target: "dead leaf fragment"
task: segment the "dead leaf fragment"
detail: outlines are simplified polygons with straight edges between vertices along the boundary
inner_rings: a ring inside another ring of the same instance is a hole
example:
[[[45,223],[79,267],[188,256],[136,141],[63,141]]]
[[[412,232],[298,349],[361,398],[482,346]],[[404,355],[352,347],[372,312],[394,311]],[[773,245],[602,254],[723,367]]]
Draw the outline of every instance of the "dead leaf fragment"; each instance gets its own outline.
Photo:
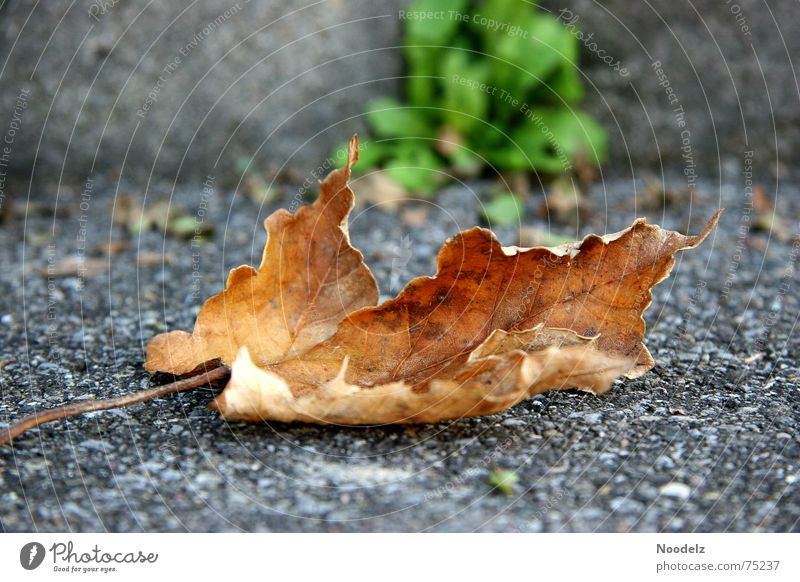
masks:
[[[110,267],[108,260],[90,259],[82,255],[70,255],[55,263],[48,265],[46,269],[40,270],[44,275],[55,277],[74,277],[91,278],[108,270]]]
[[[793,231],[790,222],[786,220],[776,207],[773,201],[767,193],[766,188],[762,185],[756,185],[753,189],[753,208],[755,212],[755,216],[752,220],[752,229],[757,232],[764,232],[784,243],[791,243],[797,235]]]
[[[165,265],[172,265],[175,261],[175,257],[170,253],[143,252],[137,255],[136,261],[137,265],[142,266]]]
[[[127,250],[130,245],[128,241],[120,240],[110,240],[99,244],[94,248],[99,254],[110,256],[115,256]]]
[[[420,227],[427,223],[428,217],[428,209],[423,207],[417,207],[415,208],[409,208],[403,211],[400,217],[405,225],[413,227]]]
[[[281,210],[266,220],[269,237],[259,271],[246,266],[232,270],[226,290],[205,302],[192,334],[177,331],[157,336],[148,344],[147,370],[183,374],[215,358],[232,366],[231,381],[213,404],[227,419],[295,421],[341,424],[430,422],[498,412],[533,394],[551,389],[578,388],[601,394],[620,375],[635,377],[653,367],[653,360],[643,343],[645,326],[642,314],[651,301],[651,288],[666,277],[674,265],[673,253],[699,245],[716,223],[719,212],[699,235],[687,236],[636,220],[629,229],[607,236],[590,235],[582,240],[550,248],[502,247],[491,231],[475,227],[448,240],[439,252],[436,276],[413,279],[395,298],[376,307],[377,287],[359,252],[349,245],[346,220],[354,199],[346,183],[358,151],[356,138],[351,141],[348,167],[333,172],[322,184],[319,200],[293,215]]]
[[[400,184],[390,177],[387,173],[379,171],[375,171],[358,178],[357,182],[359,189],[363,193],[358,196],[356,200],[359,206],[366,205],[373,206],[377,206],[383,210],[391,212],[396,211],[402,202],[408,199],[408,194],[405,188]]]
[[[584,195],[578,183],[570,177],[562,177],[554,180],[545,200],[539,208],[540,216],[553,219],[561,224],[570,224],[575,223],[576,219],[586,216],[591,208],[590,202]]]

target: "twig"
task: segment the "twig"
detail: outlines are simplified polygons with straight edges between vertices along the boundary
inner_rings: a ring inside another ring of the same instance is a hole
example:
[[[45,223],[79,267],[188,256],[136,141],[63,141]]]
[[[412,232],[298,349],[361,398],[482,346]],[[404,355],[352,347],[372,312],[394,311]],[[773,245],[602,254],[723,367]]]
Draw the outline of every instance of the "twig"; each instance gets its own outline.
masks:
[[[63,406],[35,413],[26,417],[4,429],[0,429],[0,447],[28,430],[45,423],[90,412],[125,407],[167,395],[197,388],[204,385],[227,377],[230,372],[230,367],[221,365],[204,373],[157,387],[110,399],[82,401],[76,404]]]

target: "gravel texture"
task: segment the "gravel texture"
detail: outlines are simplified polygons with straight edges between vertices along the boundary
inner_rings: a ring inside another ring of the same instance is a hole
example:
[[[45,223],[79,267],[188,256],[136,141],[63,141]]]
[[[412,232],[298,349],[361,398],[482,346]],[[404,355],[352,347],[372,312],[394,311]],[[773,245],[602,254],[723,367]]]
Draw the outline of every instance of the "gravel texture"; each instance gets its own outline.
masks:
[[[729,168],[721,182],[700,184],[692,196],[680,199],[681,180],[666,180],[680,198],[665,208],[648,209],[643,180],[607,179],[591,188],[592,209],[577,227],[536,217],[542,194],[532,193],[527,223],[569,237],[620,230],[641,214],[668,228],[698,230],[717,207],[728,206],[717,231],[698,249],[681,255],[671,277],[657,287],[648,313],[646,341],[658,365],[641,379],[618,382],[602,397],[571,391],[539,395],[502,414],[434,425],[367,429],[300,425],[227,423],[206,406],[213,394],[206,388],[122,410],[97,413],[42,427],[0,449],[0,528],[4,531],[650,531],[800,531],[800,371],[798,367],[798,244],[789,237],[740,229],[750,215],[740,172]],[[65,402],[121,394],[165,379],[148,377],[142,367],[144,342],[164,329],[190,328],[202,299],[220,290],[228,269],[242,263],[258,264],[265,237],[260,222],[275,206],[289,206],[296,190],[286,187],[269,207],[223,191],[204,197],[199,187],[148,191],[148,203],[167,198],[218,226],[213,239],[202,247],[155,230],[129,238],[130,247],[111,258],[111,269],[79,277],[47,277],[47,267],[85,249],[86,256],[108,262],[98,245],[126,237],[110,220],[116,194],[135,190],[97,177],[89,195],[62,187],[58,194],[34,192],[28,204],[22,196],[0,234],[0,423]],[[446,237],[479,221],[480,205],[472,192],[455,185],[433,202],[405,202],[397,213],[362,207],[351,216],[352,239],[376,273],[384,295],[392,295],[408,277],[433,273],[436,252]],[[800,205],[800,187],[782,183],[777,188],[777,211],[796,234]],[[493,468],[512,469],[520,477],[512,496],[493,491],[486,481]],[[516,227],[496,229],[503,243],[517,244]],[[172,263],[136,264],[151,255],[167,257]],[[486,191],[488,183],[475,183],[475,192]]]

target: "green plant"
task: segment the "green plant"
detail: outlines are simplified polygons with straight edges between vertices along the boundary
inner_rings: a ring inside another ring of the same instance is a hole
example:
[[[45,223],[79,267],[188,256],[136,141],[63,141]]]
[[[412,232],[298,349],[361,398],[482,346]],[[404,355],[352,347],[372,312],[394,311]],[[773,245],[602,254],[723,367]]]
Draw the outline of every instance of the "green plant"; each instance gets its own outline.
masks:
[[[488,165],[500,171],[563,174],[577,164],[598,165],[606,156],[606,134],[592,117],[574,108],[584,94],[577,69],[578,41],[555,17],[522,0],[415,0],[405,12],[406,104],[386,97],[369,103],[366,117],[374,139],[369,142],[369,156],[356,168],[361,172],[380,165],[408,191],[423,195],[433,192],[450,174],[473,175]]]
[[[506,469],[493,468],[487,479],[487,483],[493,488],[505,495],[513,495],[515,486],[519,481],[519,476],[515,471]]]

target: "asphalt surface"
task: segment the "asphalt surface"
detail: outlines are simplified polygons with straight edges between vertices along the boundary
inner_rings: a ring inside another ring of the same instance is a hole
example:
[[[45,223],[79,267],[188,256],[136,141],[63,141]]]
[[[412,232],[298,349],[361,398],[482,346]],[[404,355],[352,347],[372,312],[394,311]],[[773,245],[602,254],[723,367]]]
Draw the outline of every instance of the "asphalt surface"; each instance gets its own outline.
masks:
[[[671,277],[656,288],[653,304],[647,313],[647,343],[658,365],[641,379],[618,381],[604,397],[571,391],[539,395],[502,414],[433,425],[371,429],[226,422],[206,406],[214,391],[203,389],[120,410],[96,413],[41,427],[0,450],[0,530],[5,531],[649,531],[800,531],[800,371],[798,367],[798,242],[789,236],[746,228],[752,221],[741,175],[733,168],[721,182],[701,183],[695,192],[662,209],[646,198],[641,180],[609,179],[591,188],[592,209],[578,227],[537,217],[541,194],[533,193],[526,222],[565,237],[617,231],[642,214],[665,227],[697,231],[718,206],[727,206],[719,227],[700,249],[681,254]],[[109,397],[165,380],[147,376],[142,367],[144,342],[164,329],[190,329],[201,299],[219,291],[231,266],[258,263],[265,237],[260,222],[275,206],[288,206],[295,192],[289,187],[268,207],[223,191],[204,197],[201,187],[176,190],[171,199],[217,227],[211,241],[201,247],[158,230],[128,237],[110,221],[117,185],[98,178],[87,195],[81,188],[16,196],[15,209],[0,232],[0,425],[39,409],[91,397]],[[455,187],[432,202],[405,202],[398,213],[364,208],[353,214],[350,233],[389,296],[411,276],[433,273],[436,252],[446,237],[479,221],[478,202],[470,192]],[[800,191],[794,184],[777,185],[777,212],[797,234]],[[84,277],[47,275],[48,266],[65,268],[64,258],[81,252],[102,263]],[[494,468],[513,470],[520,478],[509,496],[492,489],[487,479]],[[98,245],[127,238],[129,247],[110,258]],[[497,228],[502,243],[517,244],[516,227]],[[167,189],[147,192],[148,203],[171,196]],[[679,191],[684,181],[666,180]],[[124,184],[120,192],[142,190]]]

